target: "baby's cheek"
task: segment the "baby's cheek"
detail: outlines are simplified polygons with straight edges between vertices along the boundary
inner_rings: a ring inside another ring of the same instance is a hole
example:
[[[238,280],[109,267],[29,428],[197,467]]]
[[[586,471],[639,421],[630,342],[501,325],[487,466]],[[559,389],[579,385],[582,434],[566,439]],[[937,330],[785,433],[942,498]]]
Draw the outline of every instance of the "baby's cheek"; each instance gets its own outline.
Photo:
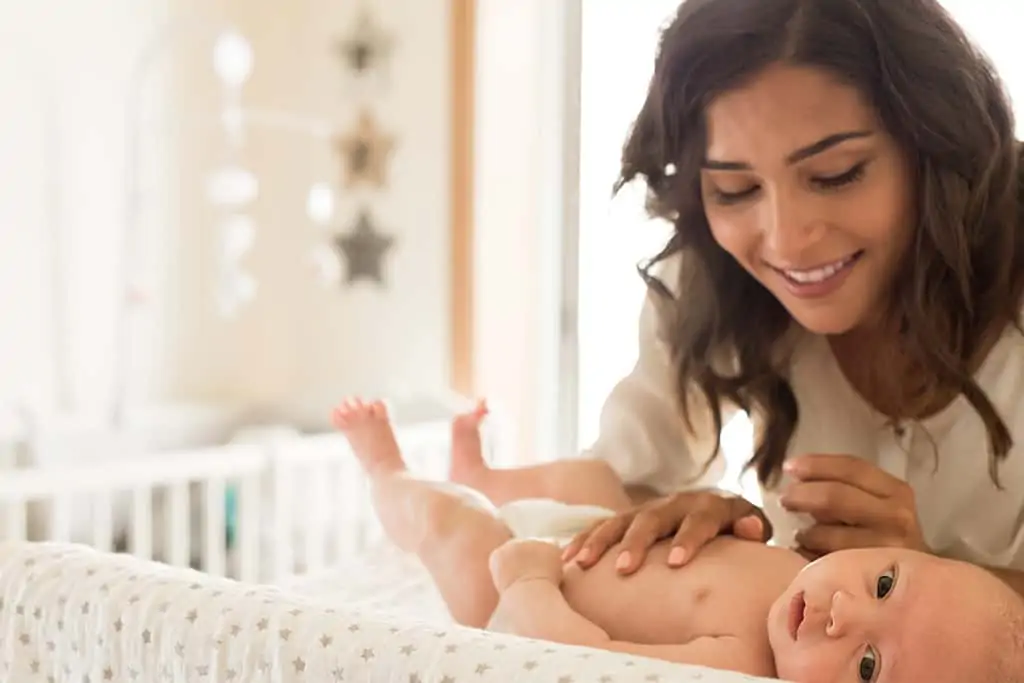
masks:
[[[779,678],[796,683],[820,683],[840,680],[839,674],[840,666],[836,656],[826,644],[808,647],[796,647],[776,659],[776,666]]]

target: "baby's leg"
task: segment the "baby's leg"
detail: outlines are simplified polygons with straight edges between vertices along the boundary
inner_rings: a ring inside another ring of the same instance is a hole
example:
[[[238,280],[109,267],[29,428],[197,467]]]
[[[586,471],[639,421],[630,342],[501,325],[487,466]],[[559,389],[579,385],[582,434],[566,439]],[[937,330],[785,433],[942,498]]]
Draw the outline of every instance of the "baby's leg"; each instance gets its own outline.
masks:
[[[385,532],[400,549],[416,554],[430,573],[453,617],[459,624],[481,628],[486,625],[498,602],[488,564],[492,551],[511,538],[509,529],[496,518],[492,504],[480,495],[461,486],[417,479],[408,474],[383,403],[347,402],[333,413],[333,423],[344,433],[371,483],[373,503]]]
[[[483,460],[479,424],[487,412],[486,406],[481,402],[473,412],[458,417],[453,423],[452,434],[453,450],[449,479],[484,493],[496,505],[500,506],[512,501],[529,498],[547,498],[570,504],[601,506],[623,512],[631,507],[631,501],[621,481],[609,465],[602,461],[594,460],[558,461],[530,467],[503,469],[491,469]]]

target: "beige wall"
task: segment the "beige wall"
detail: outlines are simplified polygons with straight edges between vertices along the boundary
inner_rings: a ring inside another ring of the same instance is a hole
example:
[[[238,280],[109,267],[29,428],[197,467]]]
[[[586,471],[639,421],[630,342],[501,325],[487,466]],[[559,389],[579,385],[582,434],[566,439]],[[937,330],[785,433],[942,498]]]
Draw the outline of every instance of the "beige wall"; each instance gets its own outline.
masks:
[[[306,193],[312,181],[339,181],[340,164],[328,141],[266,131],[252,133],[242,160],[259,177],[262,192],[252,212],[257,222],[256,243],[246,263],[261,287],[256,301],[230,322],[217,316],[213,292],[214,226],[200,181],[227,150],[216,133],[199,131],[185,122],[215,112],[216,92],[208,67],[209,39],[180,40],[153,72],[148,88],[143,215],[149,248],[144,262],[157,296],[138,328],[146,350],[133,364],[133,402],[285,403],[303,415],[321,419],[330,403],[347,392],[435,391],[447,387],[449,375],[448,209],[449,117],[448,17],[445,0],[380,0],[378,13],[398,37],[388,88],[368,100],[383,123],[399,137],[388,191],[340,197],[336,229],[345,231],[365,198],[380,223],[398,239],[387,263],[388,289],[323,287],[310,263],[309,250],[331,238],[305,218]],[[55,90],[60,158],[53,168],[44,168],[46,137],[23,68],[26,60],[0,60],[0,88],[14,92],[13,125],[0,126],[0,292],[0,404],[37,394],[41,403],[55,406],[55,332],[50,313],[50,228],[56,223],[65,233],[70,330],[66,335],[74,409],[99,409],[109,400],[115,277],[123,195],[123,101],[128,68],[145,38],[153,34],[153,5],[122,0],[60,3],[60,22],[52,21],[58,0],[38,3],[0,3],[0,24],[18,26],[23,39],[3,49],[26,54],[32,44],[45,44],[57,57]],[[197,10],[212,20],[229,17],[254,42],[256,68],[244,102],[348,127],[363,100],[348,90],[331,43],[350,24],[354,4],[315,0],[233,0],[222,2],[175,0],[174,12]],[[160,108],[162,86],[169,86],[173,110]],[[46,194],[47,187],[59,188],[60,204]]]

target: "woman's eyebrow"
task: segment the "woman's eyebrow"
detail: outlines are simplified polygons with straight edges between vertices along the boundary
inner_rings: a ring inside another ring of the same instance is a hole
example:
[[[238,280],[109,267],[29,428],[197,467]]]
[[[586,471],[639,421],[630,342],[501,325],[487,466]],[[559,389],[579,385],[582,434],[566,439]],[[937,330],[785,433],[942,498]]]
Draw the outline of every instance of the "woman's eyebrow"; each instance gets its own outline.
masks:
[[[831,134],[817,141],[796,150],[786,157],[786,163],[791,165],[824,152],[848,140],[870,137],[874,133],[866,130],[854,130]],[[719,160],[705,158],[701,166],[706,170],[731,171],[745,171],[752,170],[751,164],[743,161]]]

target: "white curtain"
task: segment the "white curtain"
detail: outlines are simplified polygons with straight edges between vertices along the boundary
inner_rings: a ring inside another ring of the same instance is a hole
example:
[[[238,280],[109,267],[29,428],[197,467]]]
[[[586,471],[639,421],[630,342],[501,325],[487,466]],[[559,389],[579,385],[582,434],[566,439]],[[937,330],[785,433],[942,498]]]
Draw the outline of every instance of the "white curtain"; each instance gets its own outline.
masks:
[[[60,0],[0,3],[0,98],[4,103],[4,122],[0,132],[0,405],[27,402],[43,408],[101,406],[110,388],[115,282],[121,219],[124,110],[122,86],[139,47],[141,29],[151,24],[154,2],[130,0],[97,0],[85,3]]]

